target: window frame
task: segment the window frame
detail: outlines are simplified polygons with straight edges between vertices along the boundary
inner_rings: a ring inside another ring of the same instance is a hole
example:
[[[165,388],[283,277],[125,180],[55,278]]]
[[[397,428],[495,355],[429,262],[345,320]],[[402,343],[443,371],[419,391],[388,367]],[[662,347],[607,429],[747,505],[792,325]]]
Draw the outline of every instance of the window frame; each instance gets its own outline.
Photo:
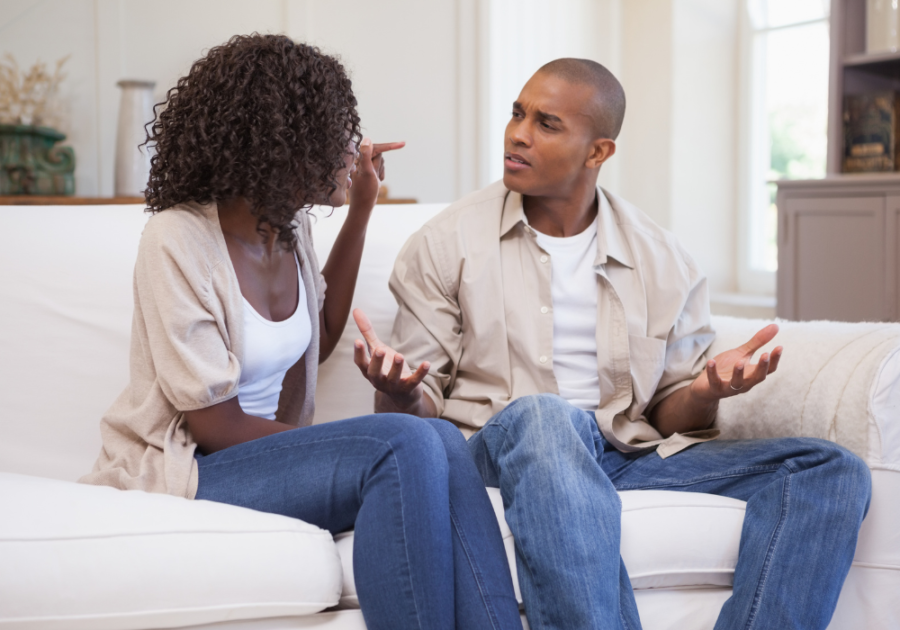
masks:
[[[750,1],[742,0],[739,15],[739,67],[738,94],[739,146],[738,167],[739,171],[738,190],[737,286],[739,293],[775,296],[777,270],[770,271],[752,266],[753,248],[759,238],[763,238],[764,223],[758,220],[758,207],[760,192],[766,189],[759,185],[762,181],[772,182],[767,178],[768,168],[765,157],[769,150],[768,141],[769,132],[766,107],[765,46],[757,47],[755,41],[757,35],[824,22],[831,38],[831,15],[821,18],[762,28],[755,28],[751,14]],[[757,133],[760,128],[765,131]]]

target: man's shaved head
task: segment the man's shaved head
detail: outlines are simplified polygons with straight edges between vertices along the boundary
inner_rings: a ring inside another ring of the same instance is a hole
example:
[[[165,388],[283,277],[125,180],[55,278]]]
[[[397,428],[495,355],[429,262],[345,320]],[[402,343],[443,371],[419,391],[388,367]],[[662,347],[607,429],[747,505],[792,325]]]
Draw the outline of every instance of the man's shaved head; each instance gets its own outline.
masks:
[[[602,65],[592,60],[573,58],[560,58],[546,64],[539,69],[537,73],[546,73],[574,84],[585,85],[593,89],[596,95],[596,106],[591,114],[595,122],[595,129],[598,136],[615,140],[620,132],[624,117],[626,101],[623,87],[613,74]]]

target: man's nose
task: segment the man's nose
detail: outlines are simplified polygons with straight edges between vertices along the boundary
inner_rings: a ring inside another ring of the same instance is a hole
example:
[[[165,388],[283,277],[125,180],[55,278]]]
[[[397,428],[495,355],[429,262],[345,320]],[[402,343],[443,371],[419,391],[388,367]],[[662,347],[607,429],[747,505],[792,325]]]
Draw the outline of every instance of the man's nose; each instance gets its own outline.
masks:
[[[531,136],[524,127],[524,125],[519,125],[514,128],[510,134],[510,140],[514,145],[523,146],[530,146],[531,142]]]

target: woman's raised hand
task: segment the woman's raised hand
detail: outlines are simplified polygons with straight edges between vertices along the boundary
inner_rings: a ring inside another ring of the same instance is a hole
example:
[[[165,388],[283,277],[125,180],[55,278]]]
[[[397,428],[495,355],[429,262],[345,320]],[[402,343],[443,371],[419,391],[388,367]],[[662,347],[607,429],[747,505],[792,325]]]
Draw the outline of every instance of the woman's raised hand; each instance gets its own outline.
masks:
[[[423,362],[413,373],[409,370],[403,357],[381,341],[376,335],[368,318],[360,309],[355,309],[352,314],[365,341],[357,339],[354,345],[354,361],[364,376],[377,390],[390,397],[398,407],[407,407],[415,405],[422,397],[422,381],[427,374],[430,366],[428,362]]]
[[[376,202],[381,181],[383,181],[385,174],[385,164],[384,153],[403,148],[406,142],[396,142],[373,144],[371,138],[365,137],[360,144],[357,162],[357,168],[350,191],[350,202],[351,208],[356,207],[371,209]]]

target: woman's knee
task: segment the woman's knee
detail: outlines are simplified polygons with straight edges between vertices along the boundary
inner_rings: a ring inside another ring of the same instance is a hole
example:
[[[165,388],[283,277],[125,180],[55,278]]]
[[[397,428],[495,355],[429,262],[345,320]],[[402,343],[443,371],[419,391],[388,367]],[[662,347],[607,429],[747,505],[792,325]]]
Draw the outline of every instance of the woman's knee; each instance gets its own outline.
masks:
[[[405,414],[377,414],[378,421],[390,429],[390,436],[386,441],[394,457],[402,464],[404,469],[425,469],[434,472],[446,471],[448,465],[444,439],[437,428],[427,419]],[[450,425],[458,435],[459,431]]]
[[[428,424],[433,429],[440,439],[447,452],[461,450],[467,452],[467,447],[466,440],[461,431],[455,425],[448,421],[437,418],[426,418],[421,419]]]

